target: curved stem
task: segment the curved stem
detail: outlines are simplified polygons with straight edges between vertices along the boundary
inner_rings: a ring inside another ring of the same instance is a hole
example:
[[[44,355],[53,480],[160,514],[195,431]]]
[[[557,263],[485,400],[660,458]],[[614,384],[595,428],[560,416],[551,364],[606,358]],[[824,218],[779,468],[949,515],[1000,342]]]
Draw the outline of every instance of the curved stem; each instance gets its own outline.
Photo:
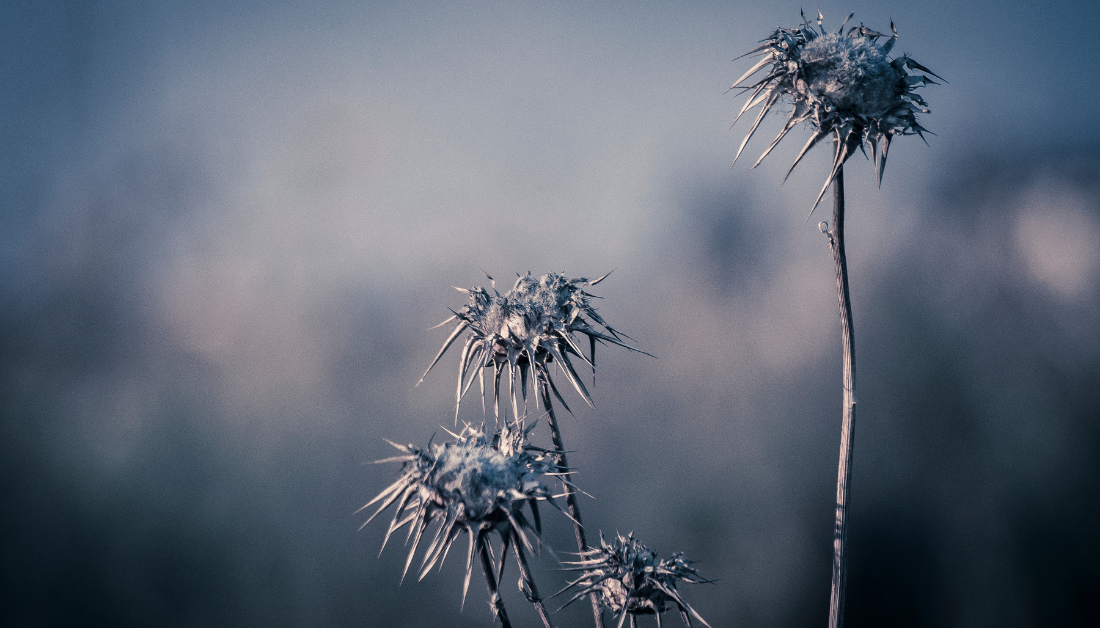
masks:
[[[487,588],[490,595],[490,604],[494,617],[500,624],[501,628],[512,628],[509,620],[501,597],[497,589],[497,580],[494,574],[494,570],[491,559],[488,552],[487,543],[479,542],[480,548],[479,553],[483,571],[485,576]]]
[[[848,504],[850,488],[856,400],[855,393],[855,362],[853,320],[849,291],[843,234],[844,200],[843,169],[840,168],[833,182],[834,200],[833,226],[830,235],[830,243],[834,260],[842,331],[843,358],[843,370],[842,428],[838,472],[831,594],[829,628],[842,628],[845,597],[847,549],[846,545]]]
[[[559,464],[563,473],[563,486],[565,491],[568,511],[574,522],[574,528],[578,551],[584,553],[589,549],[586,539],[575,491],[572,482],[572,475],[569,468],[560,431],[552,403],[549,382],[549,375],[544,364],[539,366],[536,372],[540,397],[546,409],[553,442],[555,447],[559,453]],[[602,615],[596,593],[589,595],[594,616],[595,628],[604,628]]]
[[[512,529],[512,547],[520,569],[522,581],[526,588],[523,592],[525,596],[534,606],[546,628],[554,628],[549,616],[544,606],[537,587],[532,576],[522,543],[516,531]]]

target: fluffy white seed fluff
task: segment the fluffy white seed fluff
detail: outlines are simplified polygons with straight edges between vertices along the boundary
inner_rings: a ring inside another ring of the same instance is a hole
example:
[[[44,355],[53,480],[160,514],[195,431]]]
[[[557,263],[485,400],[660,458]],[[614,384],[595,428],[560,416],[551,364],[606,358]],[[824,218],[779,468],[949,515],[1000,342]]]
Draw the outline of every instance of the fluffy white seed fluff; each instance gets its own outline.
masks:
[[[863,37],[849,37],[834,33],[815,38],[803,46],[801,56],[805,87],[815,95],[829,100],[838,110],[868,117],[876,116],[895,106],[902,91],[899,87],[903,72],[892,66],[889,58],[872,39]]]

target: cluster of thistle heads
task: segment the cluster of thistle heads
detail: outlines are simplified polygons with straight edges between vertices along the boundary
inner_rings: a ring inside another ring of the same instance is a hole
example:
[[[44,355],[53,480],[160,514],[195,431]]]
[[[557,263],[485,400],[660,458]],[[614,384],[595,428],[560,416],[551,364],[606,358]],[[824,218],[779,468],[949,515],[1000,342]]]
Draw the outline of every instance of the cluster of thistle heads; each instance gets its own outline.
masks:
[[[552,398],[569,409],[553,379],[554,364],[587,405],[593,400],[574,363],[579,360],[595,371],[596,345],[613,344],[642,354],[596,312],[585,289],[605,279],[569,278],[555,272],[537,278],[529,274],[520,276],[511,289],[501,295],[490,276],[490,288],[461,289],[469,301],[438,326],[455,325],[423,376],[427,375],[464,333],[455,394],[455,425],[462,400],[477,378],[486,414],[486,374],[490,375],[495,431],[466,424],[459,433],[449,432],[453,441],[421,447],[392,443],[402,454],[379,462],[402,462],[399,478],[362,508],[378,505],[367,523],[392,506],[395,510],[383,542],[383,549],[392,534],[405,528],[409,548],[403,579],[423,542],[427,544],[418,570],[420,579],[441,564],[462,533],[467,537],[464,601],[477,558],[485,572],[494,614],[503,627],[509,624],[496,588],[501,581],[506,553],[511,549],[522,572],[520,588],[551,628],[524,557],[541,549],[542,522],[538,504],[545,501],[572,520],[583,540],[571,476],[551,406]],[[794,109],[782,129],[753,166],[757,166],[794,127],[806,121],[813,131],[788,172],[787,177],[812,147],[828,137],[834,141],[832,169],[814,204],[815,209],[845,163],[858,149],[866,155],[869,146],[880,184],[892,138],[899,135],[925,135],[916,113],[929,113],[926,102],[915,90],[939,77],[907,55],[888,57],[898,37],[892,22],[891,37],[860,25],[846,30],[851,14],[834,34],[824,29],[820,12],[815,27],[804,16],[801,27],[779,28],[748,54],[763,57],[730,87],[750,93],[736,120],[757,106],[761,109],[738,150],[735,162],[764,119],[781,101],[790,100]],[[557,595],[572,591],[569,603],[590,596],[600,608],[611,612],[621,628],[628,617],[633,628],[639,616],[654,615],[660,627],[661,613],[674,607],[689,628],[692,616],[706,624],[677,591],[678,583],[708,583],[679,552],[663,560],[629,534],[591,548],[581,544],[578,560],[566,563],[569,570],[581,573]],[[544,412],[557,447],[540,449],[528,441]],[[511,419],[501,414],[502,381],[512,410]],[[534,420],[529,423],[528,389],[535,389]],[[566,495],[569,513],[555,502]],[[500,539],[499,556],[490,542],[494,536]],[[556,496],[551,488],[560,483],[565,493]],[[577,341],[587,338],[588,353]],[[766,69],[764,78],[751,78]]]
[[[550,394],[568,409],[551,375],[554,363],[586,403],[593,401],[572,360],[579,359],[595,371],[595,346],[607,343],[646,353],[623,342],[626,337],[599,316],[582,287],[596,285],[608,275],[592,280],[552,273],[537,277],[520,275],[512,289],[501,295],[490,276],[491,288],[457,289],[469,296],[467,304],[438,326],[456,325],[427,370],[425,377],[463,333],[467,333],[459,361],[456,409],[476,376],[480,381],[485,413],[485,373],[491,375],[495,431],[466,424],[458,434],[445,429],[453,440],[419,447],[388,442],[402,453],[378,462],[401,462],[399,478],[359,510],[378,505],[363,526],[391,507],[395,509],[383,542],[383,549],[393,534],[404,529],[409,550],[402,579],[408,572],[420,547],[426,543],[417,574],[421,579],[442,562],[462,534],[467,535],[463,602],[478,558],[490,582],[500,583],[509,548],[524,571],[527,553],[540,553],[542,528],[539,503],[545,501],[579,526],[580,522],[559,506],[552,485],[575,491],[562,449],[536,447],[529,439],[541,416],[528,423],[528,381],[537,390],[534,406],[549,411]],[[631,536],[613,543],[580,553],[580,560],[569,564],[584,573],[556,595],[577,589],[571,601],[591,595],[622,624],[626,616],[657,615],[674,606],[690,628],[692,615],[703,621],[676,591],[677,582],[706,582],[679,553],[663,561]],[[500,415],[501,381],[508,384],[513,418]],[[541,605],[526,571],[519,584],[528,600]],[[502,619],[496,592],[491,602],[497,620]],[[587,356],[577,342],[578,335],[588,338]],[[496,551],[491,542],[495,536],[501,543]]]
[[[892,137],[899,135],[923,135],[930,132],[918,123],[916,114],[930,112],[924,99],[913,90],[934,82],[928,75],[944,80],[906,54],[892,59],[888,55],[897,41],[897,29],[891,21],[891,37],[861,25],[844,30],[854,13],[849,15],[836,33],[829,33],[822,25],[823,17],[819,11],[816,29],[802,13],[803,25],[792,29],[778,28],[756,48],[742,56],[758,55],[762,57],[730,87],[750,94],[734,122],[747,112],[759,106],[760,111],[737,151],[736,161],[768,112],[785,99],[793,103],[793,111],[779,133],[754,164],[758,165],[793,128],[803,122],[809,123],[813,132],[787,173],[787,178],[809,150],[824,139],[831,138],[835,147],[831,171],[814,203],[815,209],[843,165],[858,149],[865,154],[869,146],[880,185]],[[766,69],[763,78],[751,78]],[[909,70],[926,73],[910,75]]]

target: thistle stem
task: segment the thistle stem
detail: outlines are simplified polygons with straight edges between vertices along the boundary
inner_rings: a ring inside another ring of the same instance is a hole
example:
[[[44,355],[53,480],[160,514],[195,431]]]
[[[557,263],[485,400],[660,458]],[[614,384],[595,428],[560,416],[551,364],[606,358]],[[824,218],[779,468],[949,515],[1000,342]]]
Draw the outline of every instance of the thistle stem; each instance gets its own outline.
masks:
[[[490,595],[490,604],[494,616],[500,624],[501,628],[512,628],[509,620],[501,597],[497,589],[497,580],[494,574],[493,564],[488,552],[487,543],[479,543],[480,547],[479,553],[483,571],[486,581],[487,588]]]
[[[512,547],[518,563],[521,573],[522,580],[526,588],[524,595],[534,606],[546,628],[554,628],[549,616],[544,606],[537,587],[532,576],[523,546],[517,532],[512,530]]]
[[[839,457],[834,538],[829,628],[842,628],[846,583],[848,501],[850,490],[856,402],[855,391],[855,361],[853,319],[849,290],[843,234],[844,200],[843,168],[839,168],[833,183],[834,208],[832,229],[829,234],[835,269],[841,322],[843,353],[842,360],[843,372],[842,428]]]
[[[566,497],[568,511],[573,520],[576,541],[579,552],[584,553],[589,549],[586,539],[575,491],[572,482],[572,475],[568,465],[566,454],[555,412],[552,405],[548,374],[545,365],[540,365],[536,373],[541,399],[546,409],[553,442],[555,447],[559,453],[559,464],[563,473],[562,479]],[[596,594],[589,595],[593,612],[595,628],[604,628],[602,614]]]

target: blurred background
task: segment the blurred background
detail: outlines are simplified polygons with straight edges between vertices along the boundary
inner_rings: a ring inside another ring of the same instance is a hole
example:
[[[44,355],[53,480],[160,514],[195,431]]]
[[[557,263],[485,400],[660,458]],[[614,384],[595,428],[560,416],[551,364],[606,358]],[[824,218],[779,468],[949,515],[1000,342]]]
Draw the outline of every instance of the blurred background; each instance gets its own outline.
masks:
[[[798,3],[664,2],[36,2],[4,0],[0,16],[0,626],[490,626],[486,592],[476,580],[461,610],[461,556],[420,582],[399,582],[405,554],[397,541],[377,557],[385,527],[353,512],[392,481],[398,466],[363,464],[392,454],[383,438],[420,445],[452,422],[456,352],[413,388],[448,332],[428,329],[465,302],[450,286],[510,285],[516,273],[614,274],[594,290],[600,314],[658,360],[612,348],[602,351],[592,409],[563,389],[577,416],[563,421],[591,533],[632,532],[663,555],[683,550],[716,585],[684,586],[684,595],[713,626],[804,626],[826,624],[841,401],[840,340],[831,257],[816,222],[830,217],[827,204],[806,219],[831,157],[816,148],[782,188],[779,183],[808,131],[795,131],[757,170],[748,168],[782,124],[774,117],[730,168],[748,123],[729,128],[743,100],[725,90],[752,62],[738,57],[777,27],[800,23]],[[1088,34],[1100,18],[1093,2],[830,2],[819,7],[835,29],[849,11],[876,31],[898,26],[897,54],[907,52],[950,82],[921,90],[933,112],[920,121],[938,135],[896,141],[880,191],[869,162],[855,157],[847,168],[848,246],[859,374],[847,626],[1094,626],[1100,624],[1100,129],[1095,49]],[[515,589],[514,564],[505,575],[505,600],[518,626],[537,622]],[[568,520],[546,516],[546,541],[564,557],[573,544]],[[538,562],[540,588],[550,594],[566,580],[546,553]],[[580,603],[556,615],[560,626],[586,625],[589,609]],[[480,406],[471,398],[461,418],[479,422]]]

